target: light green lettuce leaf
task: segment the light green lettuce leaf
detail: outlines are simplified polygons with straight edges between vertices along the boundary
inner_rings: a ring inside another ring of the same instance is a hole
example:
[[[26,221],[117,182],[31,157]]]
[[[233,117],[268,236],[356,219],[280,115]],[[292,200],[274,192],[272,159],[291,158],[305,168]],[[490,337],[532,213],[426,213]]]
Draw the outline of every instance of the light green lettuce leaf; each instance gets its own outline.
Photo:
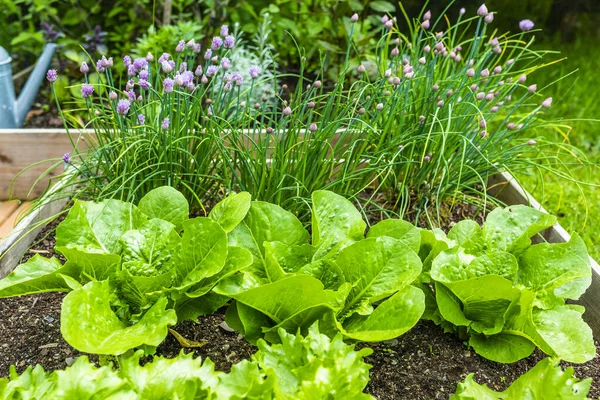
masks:
[[[529,247],[519,258],[519,267],[518,282],[534,291],[538,292],[538,296],[552,295],[569,299],[578,299],[591,283],[591,267],[585,244],[578,235],[574,234],[569,242],[556,244],[542,243]]]
[[[469,339],[469,345],[474,349],[476,353],[492,361],[504,363],[512,363],[527,357],[535,350],[536,345],[525,337],[518,335],[506,333],[501,333],[488,336],[472,332]]]
[[[419,252],[421,241],[421,235],[420,230],[408,222],[397,219],[387,219],[379,222],[370,228],[367,235],[367,238],[372,238],[386,236],[398,239],[411,249],[417,253]]]
[[[440,313],[443,319],[457,326],[464,326],[468,327],[472,321],[465,316],[462,307],[462,302],[457,296],[452,293],[452,291],[443,284],[439,282],[435,282],[435,286],[436,302]]]
[[[15,366],[11,364],[10,369],[10,380],[3,378],[0,384],[0,398],[8,400],[29,400],[38,400],[49,399],[56,386],[56,375],[45,372],[44,368],[40,365],[36,365],[35,367],[29,366],[21,375],[17,374]]]
[[[156,302],[142,317],[139,322],[131,326],[126,326],[111,309],[111,290],[109,281],[101,281],[97,282],[91,282],[80,288],[69,293],[63,300],[61,311],[61,334],[68,343],[79,351],[90,353],[118,355],[142,345],[157,346],[163,341],[167,334],[168,327],[176,324],[177,320],[175,311],[165,309],[168,300],[163,297]]]
[[[444,232],[439,229],[430,230],[420,229],[421,238],[420,247],[418,254],[422,262],[422,272],[420,278],[421,282],[430,282],[430,272],[433,260],[443,251],[455,246],[455,241],[448,239]]]
[[[332,192],[320,190],[312,193],[312,244],[317,250],[313,260],[317,260],[328,255],[335,256],[340,250],[356,241],[360,241],[364,238],[364,234],[366,227],[366,223],[362,220],[362,216],[353,204],[343,197]]]
[[[463,220],[455,224],[448,233],[448,238],[455,241],[458,245],[462,247],[469,253],[476,254],[482,251],[484,246],[484,242],[481,228],[478,223],[472,220]]]
[[[147,216],[151,219],[156,218],[169,222],[175,226],[178,231],[181,230],[183,222],[189,218],[189,205],[184,195],[175,189],[169,186],[163,186],[152,190],[145,195],[139,202],[139,209]]]
[[[390,296],[396,292],[409,285],[418,277],[421,270],[421,261],[416,253],[399,240],[389,237],[381,237],[364,239],[344,248],[334,260],[339,267],[346,281],[353,285],[342,313],[342,318],[346,318],[356,311],[363,315],[367,315],[372,309],[371,304],[377,301]]]
[[[432,279],[439,282],[448,283],[455,281],[460,281],[468,279],[470,277],[467,269],[470,263],[475,259],[474,255],[466,253],[463,248],[457,246],[440,252],[433,260],[431,266],[430,275]]]
[[[194,358],[193,353],[187,354],[181,353],[175,358],[154,357],[151,362],[140,365],[140,359],[143,355],[143,351],[137,351],[133,356],[123,357],[119,361],[119,375],[127,380],[138,395],[140,400],[187,399],[208,399],[215,398],[217,387],[219,383],[219,376],[224,373],[214,371],[214,365],[210,359],[205,359],[203,363],[200,357]]]
[[[227,257],[228,247],[226,233],[217,222],[205,217],[199,217],[188,220],[183,223],[184,232],[182,236],[180,250],[176,262],[176,284],[179,290],[184,290],[206,278],[214,275],[223,269]]]
[[[310,327],[306,336],[288,334],[281,328],[278,333],[281,344],[270,345],[261,339],[257,344],[260,350],[252,357],[264,372],[270,377],[276,380],[277,398],[290,400],[295,399],[371,399],[371,396],[363,392],[369,380],[369,369],[372,367],[364,362],[364,357],[372,353],[372,349],[366,348],[354,352],[354,347],[344,343],[342,336],[338,335],[332,339],[323,334],[319,333],[318,324],[314,324]]]
[[[63,371],[59,370],[55,371],[56,377],[56,390],[47,398],[58,399],[75,399],[98,400],[133,400],[139,398],[136,393],[132,390],[128,382],[119,376],[118,372],[107,366],[98,368],[93,364],[89,362],[86,356],[82,356],[71,366]]]
[[[481,385],[475,382],[472,374],[468,375],[463,382],[459,383],[456,391],[450,400],[496,400],[500,399],[515,400],[551,399],[556,400],[586,400],[592,382],[591,378],[581,380],[575,377],[573,368],[569,367],[564,370],[553,359],[547,358],[537,363],[532,369],[522,375],[516,380],[503,392],[493,391],[485,385]]]
[[[215,205],[215,207],[210,212],[209,217],[221,225],[222,228],[228,233],[232,231],[246,216],[251,206],[251,195],[246,192],[240,192],[242,193],[232,194],[227,197]]]
[[[515,280],[519,266],[518,262],[515,256],[510,253],[499,251],[489,251],[479,255],[470,262],[466,269],[467,274],[471,277],[477,277],[491,274],[501,276],[512,282]]]
[[[159,219],[153,218],[142,225],[139,229],[126,232],[121,238],[122,246],[122,267],[134,276],[142,276],[149,277],[171,272],[175,262],[174,256],[179,250],[181,238],[174,229],[175,227],[172,223]]]
[[[275,271],[279,269],[285,273],[293,273],[298,271],[299,269],[312,262],[313,257],[316,251],[314,247],[308,244],[296,245],[288,245],[276,240],[275,242],[268,242],[264,243],[267,271],[271,270]]]
[[[132,204],[116,200],[106,200],[99,203],[75,200],[73,205],[64,221],[59,224],[56,231],[56,246],[75,249],[84,253],[109,254],[119,254],[121,250],[121,236],[126,232],[133,229],[138,229],[148,218],[136,207]]]
[[[217,398],[225,400],[241,400],[245,399],[252,400],[270,400],[275,398],[273,392],[274,378],[265,378],[264,374],[259,369],[257,363],[252,363],[247,360],[244,360],[234,365],[233,365],[229,374],[223,374],[219,376],[219,384],[217,388]]]
[[[518,254],[527,248],[531,243],[531,237],[556,223],[556,217],[550,215],[529,207],[522,205],[517,205],[504,208],[497,208],[488,215],[483,226],[482,232],[487,248],[502,251]]]
[[[25,263],[19,265],[0,282],[0,298],[10,297],[38,293],[61,291],[66,292],[70,290],[68,283],[58,274],[78,277],[80,272],[78,268],[72,264],[67,264],[63,266],[58,259],[54,258],[47,259],[37,254]]]
[[[265,267],[265,255],[264,242],[279,241],[289,246],[306,244],[309,237],[308,233],[297,218],[291,213],[273,204],[256,201],[251,203],[249,211],[243,221],[236,226],[228,235],[229,245],[241,247],[251,251],[253,258],[252,268],[248,273],[253,274],[257,281],[268,282]]]
[[[59,253],[63,254],[68,261],[65,265],[70,264],[76,267],[80,270],[80,276],[73,277],[83,282],[93,280],[103,280],[113,278],[118,275],[121,265],[121,255],[115,254],[91,253],[75,248],[63,246],[56,246],[55,250]]]

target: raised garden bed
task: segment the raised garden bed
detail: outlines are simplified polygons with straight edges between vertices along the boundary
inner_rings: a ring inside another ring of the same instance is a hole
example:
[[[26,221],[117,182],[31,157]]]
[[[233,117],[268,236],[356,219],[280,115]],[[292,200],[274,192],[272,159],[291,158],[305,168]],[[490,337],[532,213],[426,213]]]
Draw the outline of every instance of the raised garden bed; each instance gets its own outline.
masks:
[[[538,350],[530,357],[517,363],[506,365],[491,362],[477,355],[454,336],[445,334],[431,322],[422,321],[414,329],[397,339],[377,344],[361,344],[376,351],[365,360],[373,366],[368,392],[381,399],[410,398],[422,399],[445,398],[456,389],[456,383],[469,373],[475,372],[477,381],[488,383],[490,387],[501,390],[545,356]],[[0,362],[0,374],[6,377],[9,365],[15,364],[20,372],[29,365],[39,363],[50,369],[63,368],[70,363],[80,354],[63,340],[60,334],[60,305],[63,294],[45,294],[22,298],[0,300],[0,334],[5,338],[3,356]],[[54,247],[52,227],[44,228],[37,223],[63,210],[66,199],[59,201],[49,201],[38,210],[23,219],[0,245],[0,253],[8,252],[0,261],[0,277],[5,277],[21,260],[24,253],[26,257],[38,253],[51,257]],[[222,327],[223,313],[200,318],[199,325],[187,322],[173,328],[188,340],[208,342],[205,346],[191,350],[203,357],[210,357],[220,370],[228,370],[233,363],[248,357],[256,350],[235,332],[229,332]],[[496,197],[508,204],[529,204],[537,208],[542,208],[509,175],[499,175],[489,183]],[[593,284],[580,301],[587,309],[584,317],[598,338],[600,330],[600,293],[599,266],[592,259]],[[52,154],[45,153],[46,158],[55,157],[69,150],[70,145],[64,133],[53,130],[46,136],[40,131],[15,133],[34,141],[50,140],[51,145],[45,146]],[[574,365],[577,376],[595,378],[590,396],[600,396],[600,363],[595,359],[587,363]],[[181,350],[181,344],[170,334],[167,339],[159,348],[159,355],[174,356]],[[566,242],[570,236],[557,224],[542,234],[549,242]],[[36,245],[27,252],[32,242]],[[26,176],[19,178],[25,183]],[[12,159],[11,164],[18,165]]]

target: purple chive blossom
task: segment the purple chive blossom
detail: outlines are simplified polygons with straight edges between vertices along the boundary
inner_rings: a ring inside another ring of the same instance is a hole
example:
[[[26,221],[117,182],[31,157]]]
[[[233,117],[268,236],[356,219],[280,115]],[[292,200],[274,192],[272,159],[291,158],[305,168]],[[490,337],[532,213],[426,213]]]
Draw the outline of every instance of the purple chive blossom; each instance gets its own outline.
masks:
[[[80,67],[80,72],[84,73],[84,74],[88,72],[89,72],[89,68],[86,62],[82,62],[81,66]]]
[[[486,78],[487,76],[488,78],[490,74],[488,69],[487,68],[485,69],[480,72],[480,76]]]
[[[127,76],[131,77],[136,75],[136,71],[135,68],[132,63],[131,65],[128,66]]]
[[[423,20],[427,20],[431,19],[431,15],[432,17],[430,10],[428,10],[423,16]]]
[[[173,68],[169,62],[165,60],[161,64],[163,72],[168,73],[170,73],[173,69]]]
[[[475,73],[474,69],[472,68],[471,68],[467,70],[466,75],[469,77],[473,77]]]
[[[480,92],[476,94],[476,99],[479,100],[483,100],[485,98],[485,94],[484,92]]]
[[[130,90],[126,92],[126,93],[128,97],[130,102],[135,102],[137,98],[135,92],[132,90]]]
[[[358,14],[356,13],[355,13],[351,16],[350,21],[353,23],[357,22],[359,18]]]
[[[183,85],[186,86],[193,82],[194,76],[193,72],[189,71],[184,71],[181,75],[183,81]]]
[[[210,60],[212,57],[212,51],[211,49],[207,49],[207,50],[204,55],[204,59],[206,60]]]
[[[534,25],[533,21],[532,21],[528,19],[525,19],[521,21],[520,20],[519,27],[522,31],[528,31],[532,29],[533,29]]]
[[[129,67],[132,63],[131,57],[129,55],[125,55],[123,59],[124,66]]]
[[[142,70],[141,70],[138,75],[138,78],[141,79],[147,80],[149,76],[149,74],[148,70],[144,70],[146,69]]]
[[[498,74],[502,72],[502,68],[501,66],[497,66],[493,69],[493,73],[496,74]]]
[[[173,88],[175,83],[173,79],[169,78],[165,78],[163,81],[163,86],[164,92],[168,93],[173,92]]]
[[[67,164],[69,164],[71,161],[71,157],[70,152],[65,153],[62,157],[62,160]]]
[[[283,115],[287,116],[291,115],[292,111],[290,107],[288,106],[283,109]]]
[[[206,76],[210,77],[214,76],[217,72],[218,71],[218,67],[214,65],[212,65],[208,67],[206,71]]]
[[[160,64],[161,64],[165,61],[169,60],[170,58],[170,54],[166,53],[164,53],[159,57],[158,62]]]
[[[197,76],[202,76],[203,72],[202,66],[200,65],[198,65],[194,73]]]
[[[90,96],[94,92],[94,88],[92,85],[84,84],[83,86],[82,84],[81,93],[83,98],[86,98]]]
[[[521,75],[518,79],[518,83],[519,83],[523,84],[526,80],[526,78],[527,78],[525,74]]]
[[[509,130],[513,130],[515,128],[515,124],[511,122],[507,124],[507,129]]]
[[[151,85],[146,79],[140,79],[138,82],[139,86],[143,89],[146,90],[150,89]]]
[[[383,15],[381,19],[382,24],[384,24],[389,21],[389,17],[387,15]]]
[[[531,85],[528,88],[529,93],[534,93],[537,89],[537,85],[535,84]]]
[[[230,35],[229,35],[225,37],[224,44],[224,48],[228,49],[232,49],[234,46],[235,40],[234,36]]]
[[[311,123],[309,127],[309,131],[312,132],[318,131],[317,130],[318,128],[316,123]]]
[[[487,15],[488,15],[488,10],[484,3],[478,8],[477,13],[477,15],[484,17]]]
[[[224,70],[228,70],[230,68],[231,64],[230,60],[228,58],[224,57],[223,57],[221,61],[221,65]]]
[[[185,49],[185,42],[184,40],[180,40],[178,43],[178,45],[176,47],[176,52],[180,53],[181,52]]]
[[[393,20],[389,20],[384,24],[387,29],[392,29],[393,27]]]
[[[383,103],[378,103],[376,106],[376,110],[380,111],[383,110],[384,106]]]
[[[143,114],[139,114],[138,116],[138,120],[139,124],[143,125],[145,122],[145,116]]]
[[[131,103],[127,100],[123,99],[121,101],[120,99],[117,105],[117,113],[122,115],[126,115],[129,111]]]
[[[202,76],[201,81],[202,84],[204,84],[208,83],[208,79],[207,76],[203,75],[205,76]]]
[[[549,97],[541,103],[541,106],[545,108],[549,108],[551,106],[552,102],[552,97]]]
[[[399,50],[396,46],[395,48],[391,50],[391,56],[394,57],[399,55]]]
[[[357,68],[357,71],[360,73],[364,73],[365,71],[365,66],[361,64],[361,66],[360,64]]]
[[[254,65],[249,68],[249,73],[252,79],[256,79],[259,75],[261,71],[259,66],[255,65]]]
[[[223,40],[219,37],[214,37],[212,40],[211,45],[211,49],[214,51],[218,50],[223,44]]]
[[[229,30],[228,25],[222,25],[220,29],[220,35],[221,37],[225,37],[229,35]]]
[[[223,87],[223,91],[227,93],[231,91],[232,89],[232,84],[231,82],[227,82]]]
[[[426,20],[421,23],[421,27],[424,29],[429,29],[430,27],[430,21],[428,20]]]
[[[461,16],[465,14],[466,13],[466,9],[465,8],[461,8],[459,11],[459,13]]]
[[[136,71],[139,71],[145,69],[148,65],[148,63],[146,59],[144,58],[138,58],[133,61],[133,66],[135,67]]]
[[[154,59],[154,57],[149,51],[146,56],[147,57],[145,57],[148,62],[152,62]]]
[[[51,69],[47,71],[46,77],[49,82],[53,83],[56,81],[57,77],[57,72],[55,69]]]
[[[176,86],[183,86],[183,78],[179,72],[178,71],[174,77],[174,81]]]
[[[164,130],[167,130],[169,128],[170,122],[169,118],[168,117],[164,119],[161,124],[161,128]]]
[[[493,22],[494,18],[494,13],[490,13],[484,17],[484,22],[488,24],[492,22]]]
[[[126,90],[128,91],[133,89],[135,85],[135,83],[133,79],[132,79],[128,80],[128,81],[126,85]]]
[[[186,43],[186,47],[191,50],[193,50],[195,46],[195,44],[196,44],[194,39],[193,38],[191,39]]]
[[[537,142],[534,140],[532,139],[528,141],[527,144],[531,146],[535,145]]]
[[[112,91],[109,94],[109,99],[115,101],[113,100],[117,100],[118,96],[116,92]]]
[[[243,77],[241,73],[237,72],[235,72],[232,77],[233,82],[238,86],[241,86],[243,83]]]

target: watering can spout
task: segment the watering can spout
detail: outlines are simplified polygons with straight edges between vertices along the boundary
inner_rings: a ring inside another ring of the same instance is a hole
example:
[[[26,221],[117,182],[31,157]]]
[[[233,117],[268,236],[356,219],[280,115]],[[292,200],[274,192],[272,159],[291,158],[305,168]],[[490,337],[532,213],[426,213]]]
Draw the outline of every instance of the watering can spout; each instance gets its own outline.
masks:
[[[50,42],[45,48],[22,90],[17,100],[15,100],[11,62],[12,60],[4,48],[0,47],[0,129],[5,128],[18,128],[22,127],[26,116],[31,107],[47,69],[50,64],[53,54],[56,48],[56,44]]]
[[[26,116],[29,111],[50,64],[57,45],[53,43],[48,43],[43,51],[21,92],[16,103],[15,114],[15,119],[17,127],[21,127],[23,124]]]

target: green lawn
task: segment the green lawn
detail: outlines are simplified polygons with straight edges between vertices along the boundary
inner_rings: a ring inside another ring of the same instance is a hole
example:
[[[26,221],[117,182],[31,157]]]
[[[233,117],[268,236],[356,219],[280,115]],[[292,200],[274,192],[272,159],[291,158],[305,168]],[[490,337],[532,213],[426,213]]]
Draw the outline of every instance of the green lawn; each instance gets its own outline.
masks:
[[[547,111],[548,118],[563,118],[565,127],[553,131],[539,132],[540,135],[550,140],[567,142],[578,147],[592,165],[571,165],[564,168],[575,179],[589,184],[571,182],[547,172],[542,173],[543,181],[533,174],[520,177],[524,185],[542,204],[548,211],[557,215],[561,224],[567,231],[579,233],[585,240],[590,253],[596,260],[600,260],[600,237],[597,230],[600,225],[600,130],[600,121],[582,121],[586,119],[600,119],[600,102],[597,95],[599,85],[598,81],[600,50],[596,43],[583,41],[579,43],[548,43],[542,47],[560,50],[561,54],[555,58],[567,57],[567,59],[537,75],[531,83],[538,83],[538,90],[575,70],[578,71],[543,91],[544,97],[553,96],[553,106]],[[563,160],[570,159],[564,155]]]

